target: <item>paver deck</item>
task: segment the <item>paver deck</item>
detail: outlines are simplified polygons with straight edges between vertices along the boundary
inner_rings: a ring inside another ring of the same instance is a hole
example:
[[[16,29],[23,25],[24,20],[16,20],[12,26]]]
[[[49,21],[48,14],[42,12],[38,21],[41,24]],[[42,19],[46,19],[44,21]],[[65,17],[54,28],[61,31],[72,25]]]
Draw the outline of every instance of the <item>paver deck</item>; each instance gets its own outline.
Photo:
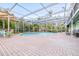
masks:
[[[29,37],[25,36],[27,37],[21,36],[15,36],[8,38],[0,38],[0,56],[79,56],[79,38],[73,37],[74,36],[71,37],[67,35],[64,34],[66,33],[58,33],[58,34],[47,36],[37,36],[39,35],[33,36],[27,36]]]

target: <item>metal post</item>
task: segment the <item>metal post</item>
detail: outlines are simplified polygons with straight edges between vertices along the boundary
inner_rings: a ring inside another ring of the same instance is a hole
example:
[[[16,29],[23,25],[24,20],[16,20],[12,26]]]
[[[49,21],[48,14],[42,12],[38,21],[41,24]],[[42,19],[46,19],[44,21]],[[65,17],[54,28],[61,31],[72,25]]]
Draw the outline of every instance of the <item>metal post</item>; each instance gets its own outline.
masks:
[[[58,33],[57,22],[56,24],[55,28],[56,26],[56,30]]]
[[[66,8],[66,4],[65,2],[64,13],[64,22],[65,20],[65,14]],[[66,27],[67,29],[66,25],[66,21],[65,24],[65,34],[66,32]]]
[[[23,22],[23,33],[24,31],[24,20]]]
[[[62,27],[60,25],[60,29],[62,33]]]
[[[47,24],[47,20],[46,23],[46,33],[48,31]]]
[[[30,23],[29,25],[29,33],[30,31]]]
[[[19,21],[17,21],[17,31],[19,34]]]
[[[20,25],[20,21],[18,21],[18,32],[19,34]]]
[[[16,20],[15,22],[15,34],[16,32]]]
[[[16,30],[18,33],[18,20],[16,23]]]
[[[71,22],[71,35],[73,35],[73,19]]]
[[[35,30],[34,25],[33,27],[33,33]]]
[[[41,32],[41,24],[39,22],[39,32]]]
[[[52,23],[51,25],[51,33],[52,31]]]
[[[33,19],[31,22],[31,25],[33,25]],[[31,30],[33,33],[33,28]]]
[[[38,31],[39,33],[39,29],[40,27],[38,27]],[[37,25],[39,26],[39,24]]]

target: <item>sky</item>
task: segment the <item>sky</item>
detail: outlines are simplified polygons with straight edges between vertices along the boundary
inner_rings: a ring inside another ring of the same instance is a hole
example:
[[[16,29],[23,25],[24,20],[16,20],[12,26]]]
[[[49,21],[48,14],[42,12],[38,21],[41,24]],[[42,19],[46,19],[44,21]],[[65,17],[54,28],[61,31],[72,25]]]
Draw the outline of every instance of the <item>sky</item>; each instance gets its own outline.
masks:
[[[37,10],[43,8],[40,4],[41,3],[20,3],[18,4],[29,10],[32,12]],[[13,8],[11,12],[12,13],[17,17],[23,17],[21,16],[31,13],[25,10],[21,7],[17,5],[15,5],[17,6]],[[53,14],[59,11],[63,11],[64,9],[62,8],[66,5],[63,3],[62,3],[55,5],[46,9],[49,11],[52,11]],[[26,16],[25,18],[29,19],[34,18],[38,18],[39,16],[42,17],[40,16],[45,16],[49,13],[44,9],[41,11],[37,12],[37,13]],[[0,8],[10,9],[14,4],[15,3],[0,3]],[[45,7],[51,4],[49,3],[43,3],[43,4]],[[67,10],[70,6],[70,4],[66,4],[67,5],[66,8]],[[63,15],[63,13],[58,14],[54,15],[54,16],[59,15]]]

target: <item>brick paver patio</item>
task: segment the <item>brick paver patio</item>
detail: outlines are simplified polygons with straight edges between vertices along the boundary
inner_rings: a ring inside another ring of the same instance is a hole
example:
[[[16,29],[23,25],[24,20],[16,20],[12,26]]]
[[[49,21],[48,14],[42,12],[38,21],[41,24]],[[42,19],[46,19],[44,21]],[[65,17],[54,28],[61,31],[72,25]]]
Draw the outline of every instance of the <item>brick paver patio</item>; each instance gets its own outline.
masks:
[[[48,36],[37,36],[39,35],[35,36],[30,36],[26,37],[20,36],[14,36],[10,38],[0,38],[0,55],[3,56],[79,56],[79,38],[73,37],[71,37],[67,35],[64,34],[66,33],[59,33],[57,34],[56,34]]]

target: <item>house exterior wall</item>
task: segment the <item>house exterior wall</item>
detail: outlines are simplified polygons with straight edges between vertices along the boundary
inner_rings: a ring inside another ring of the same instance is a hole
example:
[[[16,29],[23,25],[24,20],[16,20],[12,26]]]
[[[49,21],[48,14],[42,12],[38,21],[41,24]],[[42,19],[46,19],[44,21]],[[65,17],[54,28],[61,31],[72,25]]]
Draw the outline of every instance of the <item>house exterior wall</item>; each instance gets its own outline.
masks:
[[[79,20],[75,22],[75,29],[79,29]]]
[[[68,27],[68,32],[71,32],[73,28],[73,30],[79,30],[79,3],[76,3],[70,15],[69,21],[71,18],[70,24],[69,22],[67,29]],[[73,24],[72,22],[73,20]],[[73,16],[74,15],[76,16]]]

